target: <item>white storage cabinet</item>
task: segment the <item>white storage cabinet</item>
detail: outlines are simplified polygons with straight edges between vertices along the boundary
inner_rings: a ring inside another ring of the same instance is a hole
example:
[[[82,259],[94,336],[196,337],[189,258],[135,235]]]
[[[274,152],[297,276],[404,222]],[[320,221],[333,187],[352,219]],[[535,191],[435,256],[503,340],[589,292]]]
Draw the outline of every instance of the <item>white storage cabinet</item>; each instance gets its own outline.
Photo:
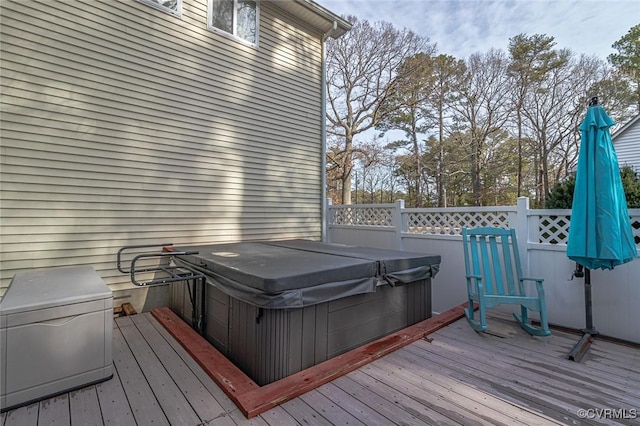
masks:
[[[113,308],[112,293],[92,266],[56,268],[16,274],[0,303],[0,411],[5,411],[65,392],[109,379],[113,376],[112,354]]]

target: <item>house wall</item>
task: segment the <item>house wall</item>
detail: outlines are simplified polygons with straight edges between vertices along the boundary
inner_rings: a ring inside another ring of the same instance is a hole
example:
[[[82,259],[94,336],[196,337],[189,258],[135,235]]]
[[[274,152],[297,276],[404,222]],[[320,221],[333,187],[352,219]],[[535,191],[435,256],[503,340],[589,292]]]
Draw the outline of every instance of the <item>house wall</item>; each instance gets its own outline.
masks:
[[[620,129],[619,133],[613,135],[614,146],[617,154],[620,166],[631,166],[636,172],[640,172],[640,116],[636,116],[628,125]]]
[[[321,238],[321,34],[277,8],[276,3],[261,2],[258,49],[206,30],[207,0],[184,0],[181,18],[136,1],[1,2],[2,107],[0,295],[16,272],[28,269],[90,264],[123,299],[133,298],[138,308],[165,302],[166,290],[155,290],[156,302],[132,293],[129,277],[117,272],[115,260],[118,248],[125,245],[172,242],[176,244],[211,243],[252,239]]]

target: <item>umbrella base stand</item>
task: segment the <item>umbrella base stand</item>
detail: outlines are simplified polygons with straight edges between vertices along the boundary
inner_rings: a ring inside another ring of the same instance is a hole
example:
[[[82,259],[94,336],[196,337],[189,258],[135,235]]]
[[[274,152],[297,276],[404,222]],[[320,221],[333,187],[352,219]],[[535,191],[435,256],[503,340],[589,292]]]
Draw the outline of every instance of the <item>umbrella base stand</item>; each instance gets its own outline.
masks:
[[[583,330],[583,336],[570,352],[567,359],[576,362],[580,362],[584,356],[590,349],[591,345],[598,333],[595,329],[589,330]]]

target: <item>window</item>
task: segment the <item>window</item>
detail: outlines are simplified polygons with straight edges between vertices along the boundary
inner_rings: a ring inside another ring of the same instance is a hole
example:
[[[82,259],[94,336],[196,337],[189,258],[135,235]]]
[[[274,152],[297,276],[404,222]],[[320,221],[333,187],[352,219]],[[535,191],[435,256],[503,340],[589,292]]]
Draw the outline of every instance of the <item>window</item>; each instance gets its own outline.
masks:
[[[159,9],[172,14],[179,16],[181,16],[182,6],[182,0],[139,0],[143,3],[148,4]]]
[[[249,0],[209,0],[208,21],[208,28],[213,30],[228,34],[238,38],[252,45],[257,45],[258,37],[258,23],[259,7],[257,1]]]

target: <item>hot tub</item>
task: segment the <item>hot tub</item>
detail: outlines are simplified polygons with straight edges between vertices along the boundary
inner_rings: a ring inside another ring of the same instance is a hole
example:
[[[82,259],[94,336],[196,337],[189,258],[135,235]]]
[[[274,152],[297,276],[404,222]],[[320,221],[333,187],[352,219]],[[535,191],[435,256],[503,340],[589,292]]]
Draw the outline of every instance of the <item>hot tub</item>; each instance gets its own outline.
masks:
[[[205,314],[205,337],[219,350],[259,385],[270,383],[427,318],[431,317],[431,279],[438,271],[441,256],[418,253],[338,245],[301,240],[273,242],[250,242],[182,247],[173,247],[177,251],[195,251],[199,253],[174,258],[177,264],[201,271],[207,276]],[[172,286],[172,309],[189,323],[193,317],[188,286],[178,283]]]

